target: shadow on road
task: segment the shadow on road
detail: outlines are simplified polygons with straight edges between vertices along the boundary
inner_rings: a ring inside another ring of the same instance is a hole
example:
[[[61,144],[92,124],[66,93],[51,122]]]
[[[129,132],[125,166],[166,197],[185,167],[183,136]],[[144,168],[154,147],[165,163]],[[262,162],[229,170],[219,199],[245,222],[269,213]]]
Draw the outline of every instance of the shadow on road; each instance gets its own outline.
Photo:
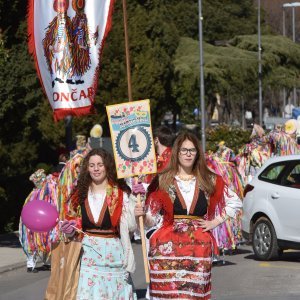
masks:
[[[228,256],[236,255],[240,255],[250,253],[252,253],[252,251],[247,249],[244,249],[238,248],[234,250],[227,250],[225,251],[225,255],[230,255]]]
[[[15,233],[7,233],[9,234],[4,234],[0,235],[0,247],[18,248],[21,248],[20,241],[19,243],[18,235]]]
[[[142,299],[145,298],[146,294],[146,291],[148,290],[144,289],[137,289],[136,291],[137,297],[138,299]]]
[[[284,252],[284,253],[280,255],[278,259],[272,260],[270,261],[282,261],[291,262],[295,262],[299,261],[300,263],[300,251],[298,251],[294,250],[296,251],[292,251]],[[254,254],[252,254],[244,257],[245,259],[249,259],[257,261],[261,261],[254,256]]]
[[[221,260],[213,262],[213,267],[221,267],[233,265],[236,265],[236,263],[234,263],[224,260]]]
[[[290,251],[288,252],[284,252],[282,255],[279,260],[284,261],[293,262],[297,261],[300,262],[300,251]]]
[[[258,261],[255,257],[253,253],[252,254],[244,257],[245,259],[249,259]]]

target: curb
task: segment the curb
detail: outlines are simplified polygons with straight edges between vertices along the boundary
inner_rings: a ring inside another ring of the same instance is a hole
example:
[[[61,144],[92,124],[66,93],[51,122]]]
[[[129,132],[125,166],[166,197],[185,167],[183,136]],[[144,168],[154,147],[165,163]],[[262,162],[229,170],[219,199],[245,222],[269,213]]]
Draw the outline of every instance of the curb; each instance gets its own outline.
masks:
[[[18,236],[19,232],[18,231],[14,231],[14,232],[0,234],[0,249],[3,248],[9,248],[13,245],[14,248],[16,244],[20,245],[17,247],[21,247]],[[11,262],[11,264],[2,266],[0,268],[0,274],[1,274],[18,269],[23,268],[25,269],[26,267],[26,259],[23,260],[25,261],[14,262],[16,263]]]
[[[25,269],[26,267],[26,262],[24,261],[25,262],[16,263],[11,265],[0,267],[0,275],[4,273],[18,269],[23,268]]]

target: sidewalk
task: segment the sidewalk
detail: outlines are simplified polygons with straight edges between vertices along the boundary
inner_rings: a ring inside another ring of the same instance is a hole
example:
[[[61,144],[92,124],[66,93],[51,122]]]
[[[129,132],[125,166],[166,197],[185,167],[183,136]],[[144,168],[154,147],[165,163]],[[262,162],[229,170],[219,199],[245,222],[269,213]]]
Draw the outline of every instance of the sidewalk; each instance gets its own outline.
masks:
[[[0,237],[0,274],[9,271],[20,268],[26,268],[26,257],[23,251],[19,241],[18,238],[18,232],[13,232],[15,233],[1,234]]]

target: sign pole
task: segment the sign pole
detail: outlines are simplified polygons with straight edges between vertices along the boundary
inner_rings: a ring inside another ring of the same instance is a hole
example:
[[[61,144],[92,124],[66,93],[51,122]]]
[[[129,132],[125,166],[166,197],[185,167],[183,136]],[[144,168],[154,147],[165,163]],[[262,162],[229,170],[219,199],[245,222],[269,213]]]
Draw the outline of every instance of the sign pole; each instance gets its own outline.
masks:
[[[130,65],[129,44],[128,40],[127,23],[127,15],[126,4],[126,0],[122,0],[123,8],[124,33],[125,43],[126,64],[127,74],[128,96],[129,102],[133,101],[132,97],[131,78]],[[139,216],[140,235],[141,233],[142,249],[143,257],[145,273],[145,279],[146,283],[150,283],[150,280],[147,255],[146,244],[144,227],[144,223],[143,216]],[[137,196],[137,203],[141,205],[141,198],[139,193]],[[137,182],[138,178],[134,176],[133,181]]]
[[[144,223],[143,216],[140,216],[139,218],[139,222],[140,232],[142,244],[142,249],[144,265],[145,273],[145,279],[146,283],[149,283],[150,281],[149,269],[148,264],[146,245],[145,234],[144,227]],[[140,204],[141,204],[141,198],[139,193],[137,196],[137,203]],[[139,179],[136,177],[133,179],[137,181]]]
[[[125,45],[126,63],[127,75],[128,93],[128,97],[129,101],[130,101],[134,100],[132,98],[131,79],[130,64],[129,45],[128,39],[127,24],[127,15],[126,4],[126,0],[122,0],[123,6],[123,13],[124,31]]]

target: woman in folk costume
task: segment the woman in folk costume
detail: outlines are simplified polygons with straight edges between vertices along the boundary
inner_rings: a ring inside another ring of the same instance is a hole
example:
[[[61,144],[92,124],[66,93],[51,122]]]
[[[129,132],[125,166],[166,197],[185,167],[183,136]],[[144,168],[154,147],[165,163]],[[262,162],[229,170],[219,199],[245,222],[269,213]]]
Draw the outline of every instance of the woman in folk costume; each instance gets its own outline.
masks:
[[[211,230],[223,223],[229,217],[234,217],[237,210],[242,204],[238,199],[233,197],[227,203],[224,198],[224,192],[225,186],[222,178],[211,171],[207,167],[201,146],[196,136],[188,132],[182,132],[176,139],[172,151],[171,161],[169,167],[159,175],[159,182],[158,189],[148,195],[146,202],[146,214],[143,207],[137,204],[135,210],[137,216],[144,215],[146,226],[152,226],[155,221],[156,213],[163,212],[163,224],[150,238],[149,263],[150,267],[150,299],[211,299],[211,278],[212,256],[218,250]]]
[[[106,299],[125,300],[136,299],[129,273],[134,271],[135,267],[133,252],[130,241],[129,232],[135,230],[134,204],[129,187],[122,181],[117,181],[114,163],[112,156],[103,149],[92,149],[84,159],[82,165],[78,181],[77,186],[71,198],[69,218],[62,223],[61,230],[69,236],[76,236],[74,226],[81,229],[84,234],[82,241],[82,245],[83,249],[82,253],[79,280],[77,292],[77,299],[83,300],[97,300]]]

